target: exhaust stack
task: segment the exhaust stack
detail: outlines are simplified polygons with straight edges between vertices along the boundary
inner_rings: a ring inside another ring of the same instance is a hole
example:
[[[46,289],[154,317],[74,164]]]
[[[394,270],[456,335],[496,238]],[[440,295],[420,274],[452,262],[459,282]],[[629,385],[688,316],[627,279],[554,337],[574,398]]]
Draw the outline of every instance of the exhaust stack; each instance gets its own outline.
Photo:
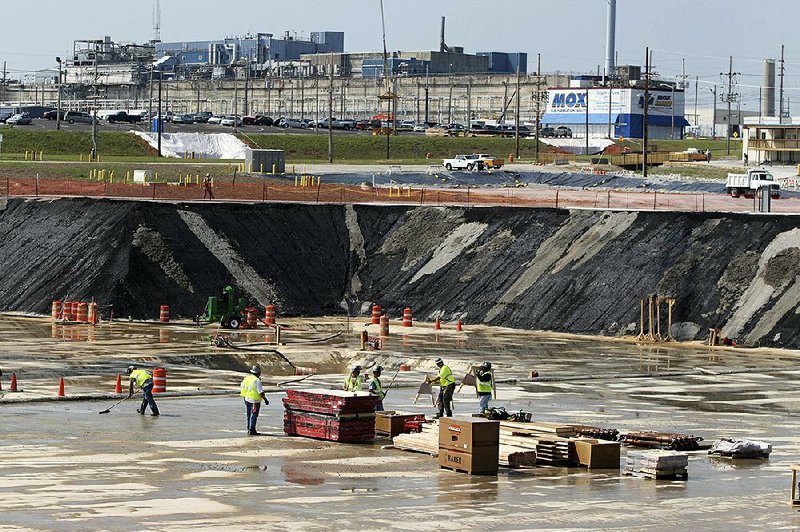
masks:
[[[607,0],[607,17],[606,40],[606,50],[605,69],[606,77],[614,77],[615,61],[615,43],[616,21],[616,0]]]

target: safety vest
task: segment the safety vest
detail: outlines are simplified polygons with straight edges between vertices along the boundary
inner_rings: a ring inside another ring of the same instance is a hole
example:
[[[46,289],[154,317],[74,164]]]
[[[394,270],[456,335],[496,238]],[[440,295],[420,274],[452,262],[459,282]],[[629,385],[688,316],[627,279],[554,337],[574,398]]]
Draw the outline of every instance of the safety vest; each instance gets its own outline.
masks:
[[[483,381],[478,378],[476,379],[477,387],[477,393],[491,393],[493,389],[493,377],[488,381]],[[488,374],[491,378],[492,376],[490,372],[478,372],[476,376],[478,377],[484,375]]]
[[[254,375],[250,374],[250,375],[245,376],[241,384],[241,391],[239,395],[252,402],[261,402],[261,395],[257,389],[257,383],[260,379]]]
[[[447,365],[443,365],[439,371],[439,381],[441,388],[451,384],[455,384],[456,382],[455,378],[452,373],[451,369]]]
[[[146,371],[137,369],[132,371],[130,375],[130,380],[134,380],[139,388],[143,388],[145,384],[146,384],[148,380],[152,380],[152,375]]]
[[[373,377],[370,382],[370,387],[374,386],[374,390],[381,401],[385,398],[385,392],[383,391],[382,386],[380,381],[378,377]]]
[[[359,375],[353,379],[352,375],[348,375],[345,381],[345,390],[349,392],[355,392],[360,391],[363,383],[363,379],[361,375]]]

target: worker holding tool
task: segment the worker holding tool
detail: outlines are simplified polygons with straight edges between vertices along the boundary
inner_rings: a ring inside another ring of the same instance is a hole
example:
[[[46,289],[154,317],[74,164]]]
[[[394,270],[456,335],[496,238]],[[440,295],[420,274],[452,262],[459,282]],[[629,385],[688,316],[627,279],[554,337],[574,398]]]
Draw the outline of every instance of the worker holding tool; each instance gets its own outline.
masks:
[[[489,402],[492,397],[494,386],[492,368],[492,364],[487,361],[482,363],[479,367],[474,370],[474,374],[476,378],[476,388],[479,401],[480,414],[483,414],[489,407]]]
[[[353,367],[351,372],[345,380],[343,386],[343,390],[350,392],[356,392],[361,390],[363,382],[363,378],[360,374],[362,369],[360,365],[357,365]]]
[[[212,188],[212,181],[210,173],[206,173],[206,174],[203,180],[203,184],[204,194],[203,199],[215,199]]]
[[[248,374],[242,381],[240,394],[243,398],[246,406],[247,426],[247,435],[256,436],[260,435],[256,429],[257,420],[260,410],[262,398],[267,406],[269,403],[260,380],[261,370],[259,366],[253,365]]]
[[[375,407],[375,411],[384,411],[383,400],[386,395],[381,383],[380,378],[383,369],[381,366],[377,366],[372,370],[373,376],[368,385],[368,391],[372,394],[377,395],[379,400]]]
[[[127,370],[129,377],[129,391],[128,398],[132,397],[134,390],[134,385],[141,389],[144,395],[142,402],[141,407],[137,409],[137,412],[144,416],[148,404],[151,407],[151,416],[159,416],[159,411],[153,396],[152,392],[154,384],[152,374],[146,370],[138,369],[135,365],[130,365]]]
[[[437,402],[438,412],[435,418],[441,418],[446,411],[447,417],[452,417],[452,402],[456,384],[455,378],[449,366],[445,365],[441,358],[436,358],[434,362],[439,369],[439,375],[432,380],[432,384],[441,386]]]

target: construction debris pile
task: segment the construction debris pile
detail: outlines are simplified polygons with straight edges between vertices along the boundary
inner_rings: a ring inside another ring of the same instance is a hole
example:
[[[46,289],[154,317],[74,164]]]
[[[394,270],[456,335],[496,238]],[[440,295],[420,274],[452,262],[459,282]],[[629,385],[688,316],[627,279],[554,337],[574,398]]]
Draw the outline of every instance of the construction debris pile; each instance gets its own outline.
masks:
[[[713,455],[741,459],[753,459],[768,458],[772,451],[772,446],[768,443],[761,441],[757,441],[742,439],[733,439],[724,438],[715,441],[708,454]]]
[[[338,442],[366,442],[375,438],[375,407],[378,397],[365,392],[350,392],[314,389],[306,390],[297,390],[289,389],[283,401],[285,409],[284,416],[284,430],[286,434],[320,439]]]
[[[652,479],[682,479],[684,480],[688,478],[688,454],[669,451],[629,451],[626,457],[625,474],[631,476],[639,476]]]

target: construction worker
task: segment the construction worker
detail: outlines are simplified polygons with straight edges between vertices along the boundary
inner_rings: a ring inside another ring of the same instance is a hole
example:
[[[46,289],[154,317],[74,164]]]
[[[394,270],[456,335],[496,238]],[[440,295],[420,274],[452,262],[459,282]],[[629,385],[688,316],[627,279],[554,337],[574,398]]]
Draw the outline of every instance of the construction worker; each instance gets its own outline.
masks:
[[[134,390],[134,385],[141,389],[144,395],[140,408],[136,411],[144,416],[148,404],[151,407],[151,416],[159,416],[159,411],[152,392],[154,384],[152,374],[146,370],[140,369],[133,365],[127,367],[127,373],[129,377],[129,391],[128,398],[132,397]]]
[[[435,418],[440,418],[446,413],[448,417],[452,417],[452,402],[456,384],[455,378],[449,366],[445,365],[441,358],[436,358],[434,361],[439,370],[439,375],[433,379],[432,384],[440,386],[440,391],[437,402],[438,412]]]
[[[360,373],[362,369],[360,365],[357,365],[352,368],[351,372],[345,380],[343,386],[344,391],[353,392],[361,391],[363,379]]]
[[[205,178],[204,176],[203,182],[204,194],[203,199],[215,199],[212,188],[212,181],[210,173],[206,173]]]
[[[384,409],[383,403],[386,393],[383,389],[380,379],[383,367],[377,365],[372,372],[373,376],[368,385],[368,391],[372,394],[377,395],[379,400],[375,407],[375,411],[383,411]]]
[[[476,378],[476,388],[479,401],[479,413],[482,414],[489,408],[489,402],[492,396],[494,386],[492,368],[492,364],[488,361],[483,363],[473,371]]]
[[[260,379],[261,371],[259,365],[253,365],[248,374],[242,381],[240,395],[243,397],[246,409],[247,429],[248,435],[255,436],[261,435],[256,430],[257,419],[260,411],[262,398],[267,406],[269,403],[264,391],[262,383]]]

